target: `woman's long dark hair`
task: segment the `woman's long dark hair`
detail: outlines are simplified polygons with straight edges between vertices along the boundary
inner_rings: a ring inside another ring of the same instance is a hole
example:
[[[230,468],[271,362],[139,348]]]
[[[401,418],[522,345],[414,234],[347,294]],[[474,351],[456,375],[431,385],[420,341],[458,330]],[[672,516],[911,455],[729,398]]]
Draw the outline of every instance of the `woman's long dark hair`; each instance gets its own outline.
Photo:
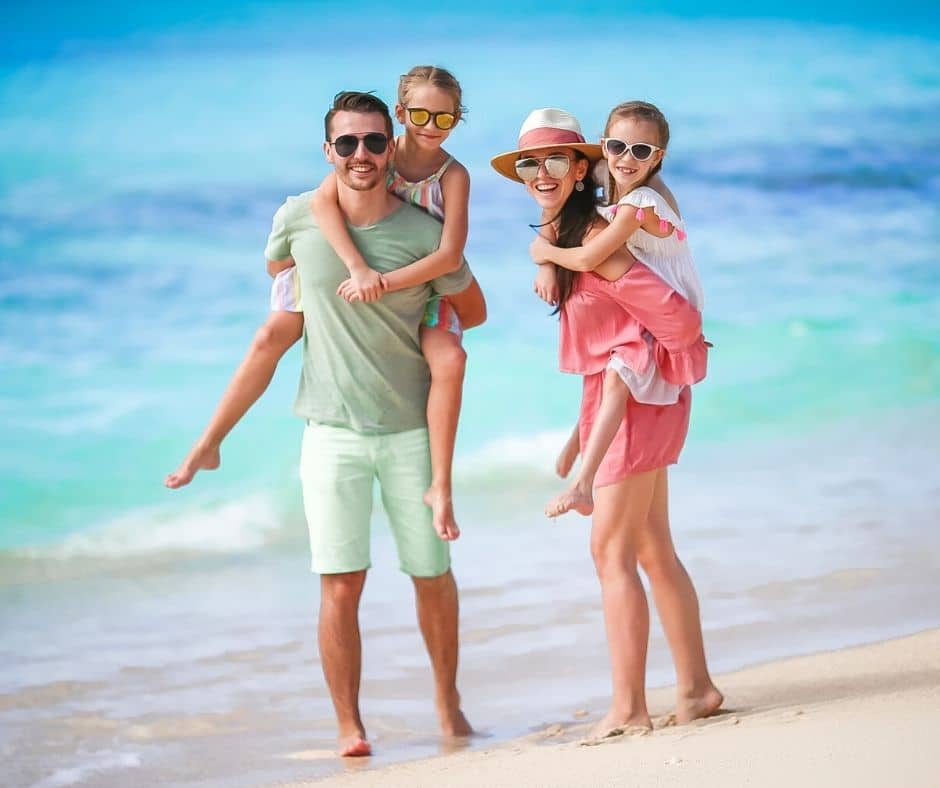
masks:
[[[571,194],[556,217],[559,223],[555,245],[564,248],[570,248],[583,245],[584,237],[596,219],[597,188],[590,166],[582,182],[585,188],[581,191],[573,190]],[[553,314],[558,314],[570,294],[576,274],[578,273],[556,265],[559,299]],[[576,151],[576,161],[588,158],[582,152]]]

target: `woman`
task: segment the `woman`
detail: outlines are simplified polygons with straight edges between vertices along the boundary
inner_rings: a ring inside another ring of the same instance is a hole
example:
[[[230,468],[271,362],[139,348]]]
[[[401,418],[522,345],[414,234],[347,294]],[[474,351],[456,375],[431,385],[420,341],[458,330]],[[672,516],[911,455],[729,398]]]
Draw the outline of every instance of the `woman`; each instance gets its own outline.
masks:
[[[711,680],[705,658],[697,596],[690,578],[673,548],[668,517],[667,466],[677,461],[687,433],[691,401],[688,387],[675,405],[659,406],[630,402],[631,420],[622,424],[596,478],[590,550],[600,582],[612,673],[613,697],[609,711],[590,733],[594,738],[611,735],[629,727],[651,728],[645,695],[646,658],[649,633],[649,608],[637,566],[647,574],[673,657],[677,678],[676,720],[681,724],[713,714],[724,699]],[[558,298],[563,344],[582,346],[632,347],[640,354],[646,352],[645,329],[655,337],[655,351],[681,355],[701,339],[701,315],[623,247],[592,272],[558,271]],[[557,246],[574,247],[589,241],[607,224],[595,211],[595,186],[590,173],[591,165],[601,158],[600,146],[586,143],[576,118],[561,109],[541,109],[531,112],[521,128],[517,149],[492,158],[492,166],[503,176],[522,183],[542,210],[541,229]],[[580,446],[585,444],[603,395],[604,369],[585,375],[578,428],[559,460],[559,471],[566,475]]]

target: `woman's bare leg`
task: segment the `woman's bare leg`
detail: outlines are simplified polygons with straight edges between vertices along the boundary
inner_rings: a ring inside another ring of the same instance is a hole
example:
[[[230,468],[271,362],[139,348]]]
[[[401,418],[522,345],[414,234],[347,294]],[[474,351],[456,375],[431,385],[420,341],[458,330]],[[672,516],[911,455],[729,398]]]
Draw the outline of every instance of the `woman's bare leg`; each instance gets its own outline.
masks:
[[[425,495],[425,501],[432,509],[434,527],[440,538],[448,541],[459,538],[460,531],[454,516],[452,501],[452,467],[462,395],[462,389],[466,363],[466,354],[457,335],[440,326],[422,326],[420,331],[421,349],[430,367],[431,381],[427,406],[427,414],[432,472],[432,483]]]
[[[582,454],[582,462],[577,475],[571,487],[551,501],[545,508],[546,516],[556,517],[572,509],[583,515],[590,515],[594,508],[593,487],[596,474],[618,430],[626,417],[629,390],[615,370],[607,370],[605,375],[602,401],[599,407],[597,416]]]
[[[637,557],[642,568],[649,578],[656,605],[673,657],[677,678],[677,696],[676,719],[680,724],[713,714],[722,705],[723,697],[712,681],[706,664],[698,600],[693,584],[686,570],[676,554],[671,536],[668,512],[668,470],[663,468],[655,472],[652,503],[647,524],[637,535]]]
[[[613,695],[610,710],[591,732],[593,737],[602,737],[626,727],[651,727],[645,696],[646,659],[649,634],[649,610],[645,592],[637,570],[636,536],[647,521],[652,500],[656,471],[629,477],[616,484],[597,488],[591,536],[591,550],[601,587],[606,630],[610,657]]]
[[[302,336],[303,314],[299,312],[272,311],[266,321],[258,330],[247,353],[229,383],[204,432],[178,468],[165,478],[165,486],[174,489],[187,485],[199,470],[214,470],[220,466],[220,444],[235,425],[268,387],[281,356]]]

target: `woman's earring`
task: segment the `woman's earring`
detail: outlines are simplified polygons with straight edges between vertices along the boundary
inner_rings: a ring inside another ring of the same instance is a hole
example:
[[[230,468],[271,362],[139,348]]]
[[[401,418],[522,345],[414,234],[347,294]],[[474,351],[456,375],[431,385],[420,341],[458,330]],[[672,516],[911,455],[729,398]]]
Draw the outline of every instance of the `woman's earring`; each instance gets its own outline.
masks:
[[[583,192],[585,188],[583,181],[579,180],[578,180],[575,185],[575,190],[579,192]]]

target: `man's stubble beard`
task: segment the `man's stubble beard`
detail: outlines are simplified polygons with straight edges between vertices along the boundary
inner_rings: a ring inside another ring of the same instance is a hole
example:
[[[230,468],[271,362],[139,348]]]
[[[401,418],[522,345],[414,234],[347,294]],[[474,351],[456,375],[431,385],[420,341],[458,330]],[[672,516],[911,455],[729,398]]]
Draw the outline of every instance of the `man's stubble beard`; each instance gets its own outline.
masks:
[[[337,177],[349,188],[356,191],[369,191],[376,188],[379,183],[384,183],[387,176],[388,165],[383,169],[377,167],[374,174],[374,178],[370,178],[368,182],[350,177],[350,167],[357,162],[350,162],[341,168],[337,168]]]

